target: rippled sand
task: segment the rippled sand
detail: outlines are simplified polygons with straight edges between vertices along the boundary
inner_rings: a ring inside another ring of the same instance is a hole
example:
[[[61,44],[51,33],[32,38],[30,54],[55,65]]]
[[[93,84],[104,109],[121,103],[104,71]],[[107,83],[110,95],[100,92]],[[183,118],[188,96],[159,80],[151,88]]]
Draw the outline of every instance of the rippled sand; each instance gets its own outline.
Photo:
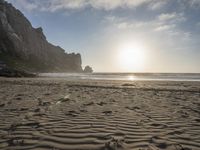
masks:
[[[130,83],[117,81],[69,81],[62,79],[50,79],[46,78],[26,79],[12,79],[0,78],[0,149],[4,150],[27,149],[46,150],[44,149],[59,150],[148,150],[200,150],[200,83],[196,82],[161,82],[139,81]]]

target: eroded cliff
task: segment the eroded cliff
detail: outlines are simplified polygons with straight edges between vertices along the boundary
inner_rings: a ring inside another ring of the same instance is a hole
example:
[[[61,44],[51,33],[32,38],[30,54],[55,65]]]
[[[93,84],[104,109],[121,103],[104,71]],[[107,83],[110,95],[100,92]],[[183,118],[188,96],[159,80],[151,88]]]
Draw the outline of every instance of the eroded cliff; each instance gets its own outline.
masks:
[[[61,47],[55,46],[47,41],[45,36],[41,27],[39,28],[34,28],[31,24],[21,12],[8,3],[3,0],[0,0],[0,60],[5,62],[8,66],[25,70],[29,71],[40,72],[82,72],[81,61],[81,55],[72,53],[70,54],[66,53]]]

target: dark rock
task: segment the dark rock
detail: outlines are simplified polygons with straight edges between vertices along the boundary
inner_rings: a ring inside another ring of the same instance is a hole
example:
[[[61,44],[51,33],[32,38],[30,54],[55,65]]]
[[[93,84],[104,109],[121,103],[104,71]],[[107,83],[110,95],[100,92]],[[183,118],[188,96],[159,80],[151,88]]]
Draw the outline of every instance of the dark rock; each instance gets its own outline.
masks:
[[[4,68],[0,69],[0,76],[9,77],[36,77],[36,74],[30,73],[29,72],[20,70],[8,68]]]
[[[81,55],[73,53],[69,54],[65,53],[65,50],[59,47],[53,45],[47,41],[45,36],[41,27],[37,28],[33,28],[31,24],[22,13],[6,1],[0,0],[0,60],[5,62],[10,68],[20,69],[32,72],[82,72],[81,61]]]
[[[87,73],[92,73],[93,71],[93,70],[90,66],[86,66],[84,69],[84,72]]]
[[[0,61],[0,70],[6,67],[7,67],[6,63],[2,61]]]
[[[0,103],[0,107],[4,107],[5,105],[3,102],[1,105]]]

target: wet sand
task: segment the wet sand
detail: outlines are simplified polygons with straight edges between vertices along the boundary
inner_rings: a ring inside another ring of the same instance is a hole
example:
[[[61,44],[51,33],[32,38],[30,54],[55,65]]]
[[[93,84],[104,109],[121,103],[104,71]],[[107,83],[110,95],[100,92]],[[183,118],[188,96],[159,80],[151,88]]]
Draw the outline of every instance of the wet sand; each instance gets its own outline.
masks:
[[[0,78],[0,149],[4,150],[13,150],[17,149],[22,150],[30,149],[41,150],[132,150],[200,150],[200,82],[196,82],[142,81],[132,81],[128,82],[122,81],[91,81],[87,80],[75,81],[69,81],[62,78],[58,79],[54,78],[36,78],[32,79],[24,78]]]

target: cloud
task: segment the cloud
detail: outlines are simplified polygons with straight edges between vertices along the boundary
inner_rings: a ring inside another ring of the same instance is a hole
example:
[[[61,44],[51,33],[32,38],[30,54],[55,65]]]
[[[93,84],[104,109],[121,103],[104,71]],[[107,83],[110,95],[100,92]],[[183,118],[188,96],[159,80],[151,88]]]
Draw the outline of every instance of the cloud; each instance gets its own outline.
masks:
[[[153,21],[154,27],[154,31],[166,36],[170,39],[178,38],[183,41],[190,40],[191,34],[188,32],[180,29],[180,24],[187,20],[183,13],[171,12],[173,13],[163,13],[157,16],[155,20]]]
[[[13,0],[6,0],[9,2],[17,4],[19,6],[25,10],[30,11],[36,10],[43,11],[56,12],[54,11],[62,10],[81,9],[89,7],[96,9],[111,10],[113,10],[117,8],[135,8],[144,4],[149,5],[149,8],[153,9],[151,10],[157,9],[164,5],[168,0],[164,1],[165,0],[44,0],[40,1],[36,0],[17,0],[19,1]]]
[[[102,22],[103,23],[107,23],[118,29],[122,29],[120,30],[127,29],[138,28],[143,26],[147,23],[146,22],[138,21],[129,19],[129,18],[122,17],[112,16],[108,15],[110,16],[105,16]]]
[[[159,1],[155,2],[157,1],[154,2],[149,4],[149,9],[153,10],[157,10],[160,9],[165,6],[168,2],[168,0],[163,1],[165,0],[161,1]]]
[[[192,6],[200,6],[200,0],[188,0],[189,4]]]
[[[173,13],[164,13],[157,15],[154,19],[150,20],[140,20],[140,21],[126,17],[108,16],[107,15],[104,19],[105,22],[107,22],[111,24],[119,29],[129,29],[144,28],[151,29],[154,31],[160,31],[169,30],[167,31],[173,30],[181,23],[185,21],[186,21],[186,19],[183,13],[171,12]]]
[[[173,21],[177,22],[184,21],[187,19],[185,18],[183,13],[178,13],[174,12],[172,13],[165,13],[161,14],[158,16],[158,20],[162,22],[172,21],[175,22]]]
[[[199,9],[200,7],[200,0],[178,0],[178,4],[183,7],[182,8],[182,9],[186,9],[185,10],[193,8],[191,9]]]
[[[13,4],[15,4],[20,7],[24,9],[24,10],[31,11],[39,8],[37,7],[40,6],[36,3],[32,3],[26,0],[14,1],[16,0],[6,0],[9,2]]]
[[[169,30],[171,35],[171,32],[175,30],[176,26],[177,28],[179,24],[187,20],[184,15],[183,13],[179,13],[174,12],[170,13],[163,13],[157,16],[156,20],[154,20],[155,27],[154,31],[162,31],[167,30],[169,33]]]
[[[155,28],[155,31],[161,31],[170,30],[176,27],[176,25],[174,24],[170,25],[161,25]]]
[[[107,22],[110,27],[108,30],[114,30],[118,31],[123,30],[129,33],[132,32],[137,33],[141,33],[153,35],[158,35],[162,37],[166,40],[173,44],[174,40],[175,39],[179,39],[179,41],[189,41],[191,38],[191,33],[180,28],[180,26],[183,22],[187,20],[187,19],[183,13],[173,12],[169,13],[162,13],[157,15],[151,20],[143,20],[139,19],[139,20],[127,17],[108,16],[104,18],[104,23]]]
[[[154,21],[154,31],[160,33],[161,35],[165,35],[171,43],[175,43],[174,42],[173,40],[178,38],[180,42],[181,41],[184,42],[191,40],[191,33],[180,28],[180,24],[186,21],[187,19],[184,15],[183,13],[171,12],[173,13],[165,13],[158,15]]]
[[[159,20],[161,21],[165,21],[176,18],[177,17],[176,13],[170,13],[172,14],[167,13],[165,14],[160,14],[158,17]]]

